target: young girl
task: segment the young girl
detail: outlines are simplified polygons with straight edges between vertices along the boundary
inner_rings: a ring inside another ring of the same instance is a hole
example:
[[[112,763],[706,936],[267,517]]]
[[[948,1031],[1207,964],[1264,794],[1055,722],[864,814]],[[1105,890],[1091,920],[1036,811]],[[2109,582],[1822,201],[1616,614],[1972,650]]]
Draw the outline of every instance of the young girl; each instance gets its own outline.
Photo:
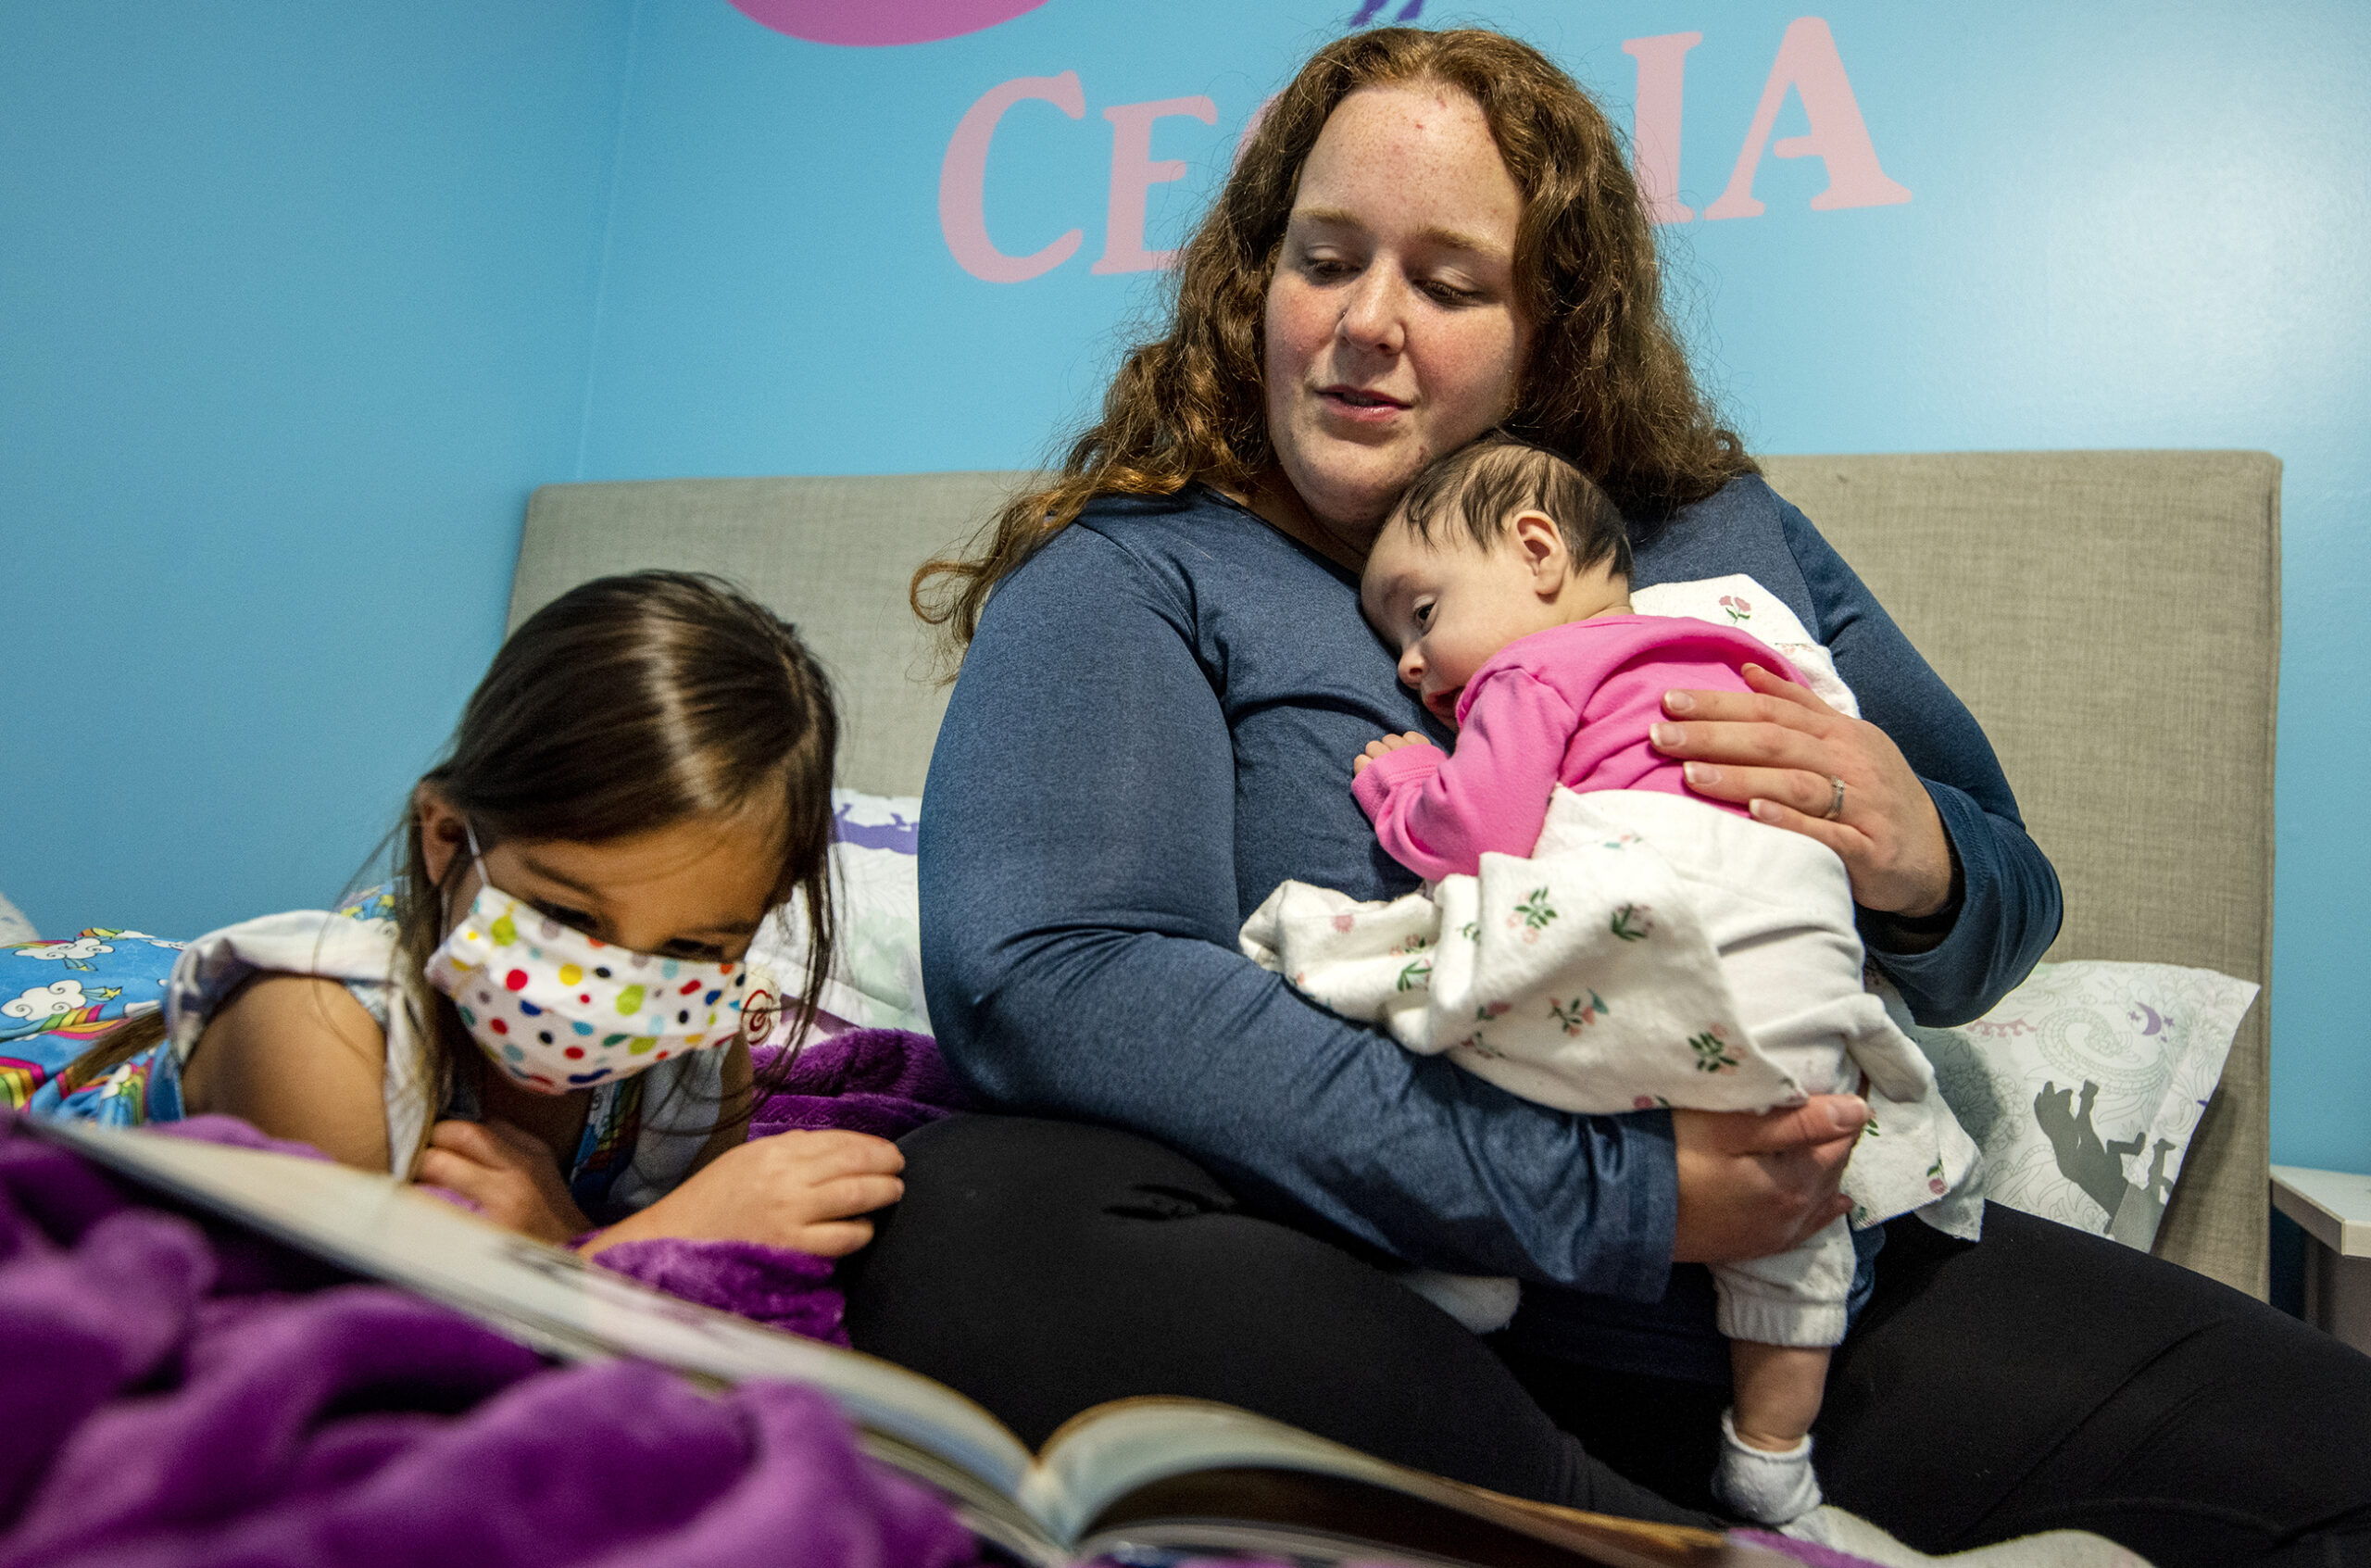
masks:
[[[1380,532],[1364,571],[1361,604],[1429,710],[1460,730],[1451,756],[1417,733],[1380,738],[1352,761],[1354,792],[1387,851],[1437,887],[1383,906],[1287,882],[1244,926],[1245,950],[1335,1010],[1386,1024],[1411,1049],[1440,1052],[1515,1093],[1573,1110],[1607,1111],[1657,1105],[1751,1110],[1873,1084],[1873,1122],[1845,1181],[1862,1225],[1915,1209],[1954,1228],[1931,1207],[1966,1174],[1975,1152],[1933,1092],[1932,1073],[1864,991],[1849,884],[1832,850],[1687,791],[1681,767],[1650,744],[1663,693],[1677,687],[1753,691],[1749,668],[1799,680],[1788,660],[1732,624],[1632,613],[1627,538],[1620,513],[1582,474],[1551,454],[1497,436],[1440,459],[1419,476]],[[1830,1348],[1843,1339],[1857,1254],[1841,1219],[1793,1252],[1715,1270],[1722,1331],[1732,1337],[1734,1394],[1713,1490],[1736,1512],[1775,1524],[1818,1504],[1808,1432],[1822,1404]],[[1515,1306],[1512,1282],[1423,1275],[1410,1282],[1480,1330],[1502,1326]]]
[[[403,874],[343,909],[265,916],[194,941],[178,962],[161,1012],[128,1023],[62,1073],[55,1110],[132,1122],[224,1111],[361,1169],[388,1172],[463,1194],[498,1223],[590,1252],[615,1242],[659,1236],[741,1239],[837,1257],[871,1239],[865,1214],[899,1198],[901,1156],[887,1140],[837,1130],[744,1140],[759,1093],[742,1025],[743,956],[767,913],[795,891],[804,895],[810,957],[793,1040],[806,1030],[833,948],[826,872],[835,717],[830,685],[790,626],[716,579],[654,571],[586,583],[539,610],[507,641],[468,705],[444,759],[417,784],[402,830]]]

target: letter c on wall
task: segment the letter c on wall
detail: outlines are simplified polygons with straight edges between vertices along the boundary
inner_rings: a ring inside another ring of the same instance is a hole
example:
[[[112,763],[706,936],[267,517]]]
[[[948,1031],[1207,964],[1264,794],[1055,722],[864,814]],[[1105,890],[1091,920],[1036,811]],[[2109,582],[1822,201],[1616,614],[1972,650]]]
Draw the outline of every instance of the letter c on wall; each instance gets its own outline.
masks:
[[[1033,279],[1070,259],[1083,243],[1083,231],[1074,228],[1030,256],[1015,257],[997,251],[987,234],[984,207],[985,173],[990,144],[1001,118],[1013,106],[1027,99],[1052,103],[1075,120],[1085,118],[1084,90],[1075,70],[1055,76],[1014,78],[987,91],[966,111],[949,142],[943,161],[939,194],[939,213],[943,234],[952,257],[970,274],[990,282],[1015,283]]]

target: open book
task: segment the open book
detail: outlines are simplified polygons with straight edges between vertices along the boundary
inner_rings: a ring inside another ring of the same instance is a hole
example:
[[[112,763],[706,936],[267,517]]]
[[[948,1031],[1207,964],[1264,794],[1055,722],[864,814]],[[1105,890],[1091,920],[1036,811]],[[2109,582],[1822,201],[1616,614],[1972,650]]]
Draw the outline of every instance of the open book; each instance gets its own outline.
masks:
[[[125,1178],[339,1265],[438,1300],[546,1353],[567,1360],[637,1357],[715,1386],[760,1377],[806,1383],[834,1397],[873,1457],[940,1490],[976,1535],[1042,1568],[1107,1555],[1139,1563],[1180,1555],[1232,1553],[1341,1562],[1358,1559],[1491,1568],[1564,1568],[1582,1562],[1625,1568],[1785,1568],[1792,1560],[1705,1532],[1612,1518],[1514,1499],[1395,1465],[1233,1407],[1188,1399],[1132,1398],[1076,1416],[1035,1455],[983,1409],[942,1384],[872,1357],[779,1333],[663,1294],[481,1221],[411,1186],[323,1161],[76,1123],[27,1123],[27,1129],[65,1143]]]

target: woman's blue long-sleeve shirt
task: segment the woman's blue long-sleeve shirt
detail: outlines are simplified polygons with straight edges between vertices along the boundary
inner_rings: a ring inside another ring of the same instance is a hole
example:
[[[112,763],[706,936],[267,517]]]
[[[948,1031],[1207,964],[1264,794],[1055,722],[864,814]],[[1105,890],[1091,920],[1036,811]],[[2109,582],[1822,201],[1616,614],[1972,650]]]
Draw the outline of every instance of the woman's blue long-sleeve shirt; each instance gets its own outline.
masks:
[[[1291,877],[1374,900],[1405,894],[1415,879],[1383,852],[1350,792],[1350,759],[1376,735],[1433,725],[1358,610],[1357,580],[1204,486],[1170,498],[1100,500],[995,590],[936,741],[921,841],[923,961],[929,1009],[947,1060],[990,1102],[1006,1110],[1110,1123],[1148,1135],[1194,1158],[1248,1202],[1293,1214],[1410,1262],[1648,1302],[1665,1294],[1678,1187],[1668,1113],[1581,1116],[1538,1106],[1323,1010],[1237,952],[1239,924],[1275,884]],[[1830,649],[1867,716],[1890,734],[1933,795],[1963,872],[1964,899],[1951,934],[1928,952],[1876,955],[1922,1021],[1976,1017],[2021,978],[2055,935],[2061,909],[2056,875],[2024,831],[2010,789],[1980,729],[1806,519],[1757,478],[1744,478],[1683,513],[1637,549],[1637,585],[1745,572],[1783,599]]]

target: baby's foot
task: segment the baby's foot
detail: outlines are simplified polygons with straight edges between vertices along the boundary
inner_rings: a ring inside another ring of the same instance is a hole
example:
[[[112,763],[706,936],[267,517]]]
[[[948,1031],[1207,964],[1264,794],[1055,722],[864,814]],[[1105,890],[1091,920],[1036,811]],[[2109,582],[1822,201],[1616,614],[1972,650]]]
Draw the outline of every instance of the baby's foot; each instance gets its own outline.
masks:
[[[1812,1440],[1806,1436],[1790,1449],[1779,1451],[1763,1449],[1745,1443],[1737,1434],[1731,1411],[1724,1411],[1721,1419],[1723,1443],[1712,1486],[1716,1499],[1737,1515],[1771,1526],[1782,1525],[1819,1506],[1823,1498],[1812,1464]]]

